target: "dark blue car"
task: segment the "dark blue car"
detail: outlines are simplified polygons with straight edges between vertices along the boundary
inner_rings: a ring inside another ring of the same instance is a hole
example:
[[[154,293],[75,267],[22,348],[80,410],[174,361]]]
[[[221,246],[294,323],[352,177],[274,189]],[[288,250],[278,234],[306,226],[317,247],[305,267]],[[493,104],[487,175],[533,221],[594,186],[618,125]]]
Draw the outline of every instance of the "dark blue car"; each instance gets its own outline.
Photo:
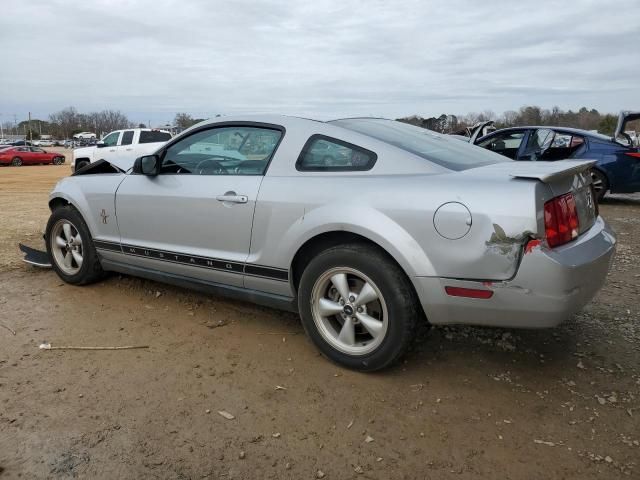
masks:
[[[640,191],[640,150],[637,143],[638,139],[630,134],[626,127],[631,123],[640,119],[640,112],[621,112],[614,138],[584,130],[563,127],[539,126],[530,126],[501,129],[478,138],[473,137],[469,140],[477,145],[516,160],[543,161],[552,161],[564,159],[572,159],[597,160],[592,170],[593,183],[599,201],[608,192],[615,193],[630,193]]]

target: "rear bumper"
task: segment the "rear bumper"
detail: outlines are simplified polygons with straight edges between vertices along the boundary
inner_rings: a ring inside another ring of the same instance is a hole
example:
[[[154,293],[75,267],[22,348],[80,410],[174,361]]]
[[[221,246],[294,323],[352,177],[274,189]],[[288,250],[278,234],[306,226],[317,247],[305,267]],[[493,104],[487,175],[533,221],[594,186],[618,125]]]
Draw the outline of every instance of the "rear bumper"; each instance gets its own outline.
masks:
[[[552,327],[569,318],[593,298],[604,283],[615,253],[616,238],[614,233],[602,218],[598,217],[594,225],[575,242],[553,249],[539,245],[523,256],[519,269],[512,280],[500,282],[481,282],[432,277],[414,277],[413,281],[428,319],[433,324],[468,324],[505,327],[536,328]],[[450,296],[445,293],[445,286],[493,290],[493,296],[489,299],[476,299]]]

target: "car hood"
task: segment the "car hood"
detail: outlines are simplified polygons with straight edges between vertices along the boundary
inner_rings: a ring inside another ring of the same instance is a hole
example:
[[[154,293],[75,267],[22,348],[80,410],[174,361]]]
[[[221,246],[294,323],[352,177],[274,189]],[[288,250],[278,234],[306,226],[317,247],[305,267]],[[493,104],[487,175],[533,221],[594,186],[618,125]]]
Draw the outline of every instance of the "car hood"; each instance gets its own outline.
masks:
[[[137,157],[133,156],[134,157],[128,157],[123,158],[121,157],[111,158],[108,160],[104,160],[108,163],[125,172],[131,169]]]

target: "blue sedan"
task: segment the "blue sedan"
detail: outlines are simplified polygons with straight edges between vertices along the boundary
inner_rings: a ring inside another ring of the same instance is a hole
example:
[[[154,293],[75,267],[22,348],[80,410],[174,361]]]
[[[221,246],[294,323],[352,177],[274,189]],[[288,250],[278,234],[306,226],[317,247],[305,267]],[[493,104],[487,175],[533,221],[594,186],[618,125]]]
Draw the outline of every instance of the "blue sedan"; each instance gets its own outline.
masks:
[[[552,161],[569,158],[574,159],[597,160],[592,170],[593,184],[598,200],[601,200],[608,191],[612,193],[630,193],[640,191],[640,150],[626,129],[628,123],[640,119],[640,112],[623,112],[620,116],[615,136],[611,137],[588,131],[563,127],[537,126],[513,127],[499,130],[471,141],[477,145],[516,160],[533,161]]]

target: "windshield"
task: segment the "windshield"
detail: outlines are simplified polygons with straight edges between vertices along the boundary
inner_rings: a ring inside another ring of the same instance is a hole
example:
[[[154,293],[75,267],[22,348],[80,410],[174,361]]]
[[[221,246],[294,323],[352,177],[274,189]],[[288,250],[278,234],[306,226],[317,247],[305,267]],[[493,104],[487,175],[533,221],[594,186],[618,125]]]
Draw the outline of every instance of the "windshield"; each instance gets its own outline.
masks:
[[[501,162],[508,162],[512,160],[497,154],[445,135],[439,134],[430,130],[396,121],[383,119],[343,119],[329,122],[374,138],[402,149],[451,170],[459,171]]]

